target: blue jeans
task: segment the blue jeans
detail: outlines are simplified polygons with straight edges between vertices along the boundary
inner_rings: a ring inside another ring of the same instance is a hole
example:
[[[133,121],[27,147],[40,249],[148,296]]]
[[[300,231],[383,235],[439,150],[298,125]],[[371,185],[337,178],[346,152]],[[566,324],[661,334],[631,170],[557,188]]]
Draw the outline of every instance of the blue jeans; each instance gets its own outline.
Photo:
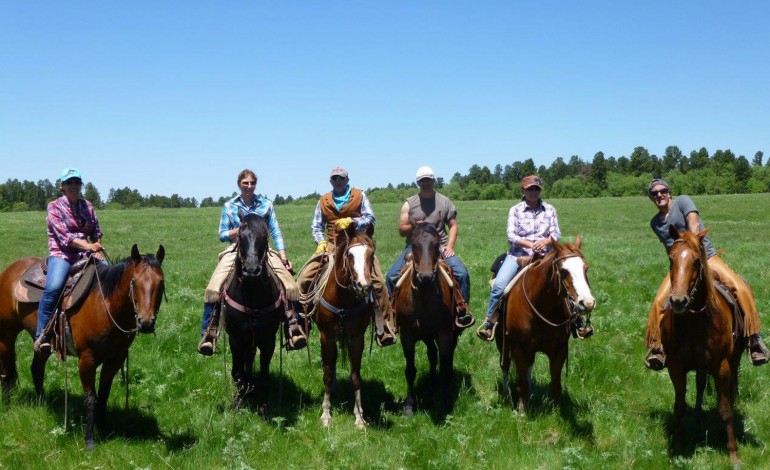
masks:
[[[466,303],[469,303],[470,297],[470,277],[466,267],[456,255],[444,260],[452,271],[459,285],[462,296]],[[405,257],[412,251],[411,246],[407,246],[397,258],[392,266],[386,274],[386,284],[390,295],[392,295],[393,289],[398,279],[401,270],[405,262]]]
[[[488,309],[486,317],[489,318],[492,314],[494,308],[501,298],[506,287],[515,276],[520,269],[518,265],[516,257],[508,254],[505,259],[498,272],[492,287],[490,294]]]
[[[39,303],[37,317],[37,326],[34,340],[37,340],[50,319],[62,293],[71,265],[67,260],[53,256],[49,256],[47,260],[47,266],[46,283],[44,292]]]

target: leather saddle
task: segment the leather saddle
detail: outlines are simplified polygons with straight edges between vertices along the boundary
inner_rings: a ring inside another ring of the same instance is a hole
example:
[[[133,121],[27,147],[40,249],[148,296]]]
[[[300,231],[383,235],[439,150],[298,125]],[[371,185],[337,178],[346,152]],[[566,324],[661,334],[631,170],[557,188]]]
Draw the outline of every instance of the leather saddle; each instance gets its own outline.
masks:
[[[73,264],[68,275],[62,295],[62,308],[66,310],[79,303],[88,293],[93,282],[96,266],[91,260],[93,258],[85,258]],[[14,296],[19,303],[39,303],[42,297],[45,288],[47,267],[47,258],[42,258],[40,263],[35,263],[24,272],[14,286]]]

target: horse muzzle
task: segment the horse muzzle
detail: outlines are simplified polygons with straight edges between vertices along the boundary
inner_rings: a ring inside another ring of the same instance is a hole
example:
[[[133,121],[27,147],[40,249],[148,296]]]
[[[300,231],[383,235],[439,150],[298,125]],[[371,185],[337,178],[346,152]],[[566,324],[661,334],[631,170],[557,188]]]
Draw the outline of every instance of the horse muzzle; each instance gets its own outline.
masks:
[[[142,320],[141,318],[137,316],[137,330],[143,334],[154,333],[155,329],[156,317],[153,315],[151,320],[147,321]]]
[[[434,283],[436,279],[436,274],[433,270],[432,272],[420,272],[416,274],[416,283],[422,286],[429,285]]]
[[[690,300],[688,296],[677,297],[671,296],[670,299],[670,303],[672,310],[675,314],[681,314],[687,311],[690,303]]]
[[[578,309],[579,310],[584,313],[590,313],[595,307],[596,303],[593,297],[587,298],[579,298],[576,304]]]

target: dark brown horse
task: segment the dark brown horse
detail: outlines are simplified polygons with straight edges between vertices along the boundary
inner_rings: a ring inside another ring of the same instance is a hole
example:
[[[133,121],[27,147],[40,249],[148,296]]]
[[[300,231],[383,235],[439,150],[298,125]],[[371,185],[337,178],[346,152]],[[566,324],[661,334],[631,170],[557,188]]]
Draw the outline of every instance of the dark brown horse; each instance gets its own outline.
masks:
[[[261,392],[260,411],[266,416],[269,391],[269,365],[275,351],[276,333],[283,318],[286,303],[284,295],[267,262],[269,229],[266,219],[254,213],[243,216],[237,240],[237,255],[233,274],[224,294],[222,304],[226,329],[232,354],[232,365],[231,374],[237,389],[236,406],[257,388]],[[260,366],[259,381],[255,378],[253,368],[257,347],[260,352]]]
[[[415,401],[413,389],[417,371],[415,365],[415,345],[420,340],[426,345],[430,368],[431,378],[435,380],[437,365],[440,361],[439,383],[441,390],[443,410],[446,414],[451,411],[450,389],[453,372],[453,362],[457,339],[454,323],[453,281],[448,266],[440,262],[440,235],[434,226],[426,223],[417,225],[411,237],[412,258],[405,268],[404,275],[394,293],[394,308],[400,330],[401,343],[406,362],[405,374],[407,383],[407,394],[405,406],[405,415],[410,416],[414,413]]]
[[[587,279],[588,266],[580,250],[582,238],[579,234],[574,244],[554,244],[553,249],[542,258],[529,265],[511,290],[506,301],[503,319],[504,328],[496,328],[496,341],[501,359],[501,367],[504,374],[504,389],[508,392],[508,377],[510,362],[514,360],[517,373],[516,387],[518,394],[517,409],[520,414],[525,414],[525,404],[528,396],[530,371],[537,352],[542,352],[548,357],[551,380],[550,388],[552,400],[558,404],[562,395],[561,377],[562,369],[567,357],[570,329],[575,315],[592,311],[595,304]]]
[[[734,326],[733,310],[723,296],[717,292],[708,268],[708,262],[701,242],[709,229],[704,230],[696,235],[686,231],[680,233],[672,226],[669,230],[675,241],[669,252],[670,268],[671,296],[661,324],[661,339],[667,357],[666,364],[675,392],[675,427],[674,438],[677,443],[681,442],[684,429],[683,420],[686,409],[686,378],[688,371],[696,370],[696,411],[700,414],[706,382],[706,373],[713,376],[717,393],[717,410],[726,428],[728,452],[731,462],[736,465],[740,463],[733,425],[733,407],[738,388],[738,372],[741,355],[744,348],[744,336],[740,328]]]
[[[141,255],[134,244],[129,258],[112,265],[98,265],[95,279],[86,299],[67,311],[74,349],[67,352],[78,357],[78,368],[85,399],[86,417],[85,439],[89,450],[94,447],[94,421],[102,432],[105,422],[106,407],[113,379],[128,356],[128,350],[137,333],[153,333],[157,316],[164,293],[164,275],[161,266],[165,253],[162,244],[155,255]],[[19,303],[14,296],[14,285],[31,265],[42,262],[40,258],[23,258],[8,266],[0,275],[0,361],[4,397],[18,379],[15,358],[15,344],[17,336],[23,329],[34,336],[37,319],[38,303]],[[49,354],[35,353],[32,363],[32,376],[37,394],[42,396],[45,367]],[[101,366],[98,393],[95,393],[96,369]]]
[[[358,232],[352,224],[347,230],[337,233],[332,260],[334,264],[314,317],[320,333],[320,337],[324,379],[324,395],[321,421],[324,426],[331,425],[331,390],[336,378],[336,366],[338,351],[337,342],[347,350],[350,367],[350,375],[354,396],[354,413],[356,426],[362,428],[366,426],[362,408],[360,367],[364,348],[365,333],[373,315],[374,299],[371,277],[374,262],[375,244],[369,233]]]

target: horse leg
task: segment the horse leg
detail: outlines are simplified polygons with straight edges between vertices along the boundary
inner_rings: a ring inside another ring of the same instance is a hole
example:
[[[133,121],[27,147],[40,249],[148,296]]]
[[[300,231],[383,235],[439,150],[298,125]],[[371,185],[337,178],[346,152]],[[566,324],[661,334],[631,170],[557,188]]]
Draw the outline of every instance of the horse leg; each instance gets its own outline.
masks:
[[[268,406],[270,390],[270,378],[269,371],[270,363],[275,351],[275,332],[274,334],[262,339],[260,349],[260,364],[259,381],[261,402],[260,405],[260,412],[265,420],[268,416]]]
[[[38,399],[42,398],[44,391],[44,379],[46,364],[50,354],[46,354],[34,353],[31,366],[31,372],[36,393]]]
[[[438,349],[435,342],[432,340],[426,340],[424,342],[426,346],[427,354],[429,362],[430,380],[432,385],[436,384],[438,364]]]
[[[686,371],[680,369],[672,364],[669,364],[668,370],[670,379],[671,379],[675,394],[674,412],[675,418],[675,426],[673,438],[674,447],[676,448],[682,444],[684,429],[684,417],[687,406],[686,401]]]
[[[97,364],[93,356],[93,352],[88,350],[81,353],[78,365],[80,379],[84,394],[84,400],[86,412],[86,428],[85,432],[86,450],[91,452],[94,448],[94,424],[95,412],[97,404],[97,398],[95,394],[95,380]]]
[[[439,338],[440,370],[440,382],[442,401],[443,412],[448,415],[452,410],[451,391],[451,385],[453,377],[453,358],[456,345],[456,338],[452,332],[447,332],[449,333]]]
[[[5,337],[0,340],[0,381],[2,384],[2,401],[5,406],[8,406],[10,399],[10,394],[12,390],[18,382],[18,372],[16,366],[16,357],[15,348],[16,334],[12,335],[4,335]]]
[[[367,424],[364,418],[363,413],[361,394],[361,386],[362,382],[360,374],[361,365],[364,347],[364,332],[367,330],[364,328],[361,334],[354,338],[349,338],[349,347],[348,347],[351,370],[350,378],[354,394],[354,406],[355,424],[359,429],[363,429]]]
[[[99,385],[96,403],[95,418],[96,427],[104,438],[105,434],[106,414],[107,403],[111,390],[112,384],[115,376],[125,361],[127,354],[127,349],[126,354],[122,354],[112,358],[102,364],[99,381]]]
[[[526,411],[525,407],[528,396],[531,377],[531,369],[534,357],[533,359],[524,354],[524,352],[517,349],[513,351],[514,361],[516,366],[517,374],[516,387],[518,396],[517,405],[517,410],[520,416],[526,416]]]
[[[247,353],[243,344],[245,339],[237,337],[235,330],[232,334],[228,334],[229,343],[232,359],[231,375],[236,387],[236,396],[234,399],[234,407],[239,408],[245,398],[250,392],[250,388],[249,377],[245,374],[246,357]]]
[[[702,412],[704,397],[704,392],[707,385],[708,379],[708,375],[706,371],[699,368],[696,372],[696,391],[695,412],[696,420],[699,424],[702,418]]]
[[[505,342],[498,338],[496,342],[500,357],[500,365],[503,376],[503,388],[506,398],[510,398],[512,397],[510,389],[509,375],[512,353],[512,348],[513,346],[510,341]],[[501,337],[504,335],[497,335]]]
[[[319,327],[320,333],[321,352],[323,365],[324,396],[322,406],[322,412],[321,421],[322,425],[328,427],[331,423],[331,389],[336,376],[336,364],[338,351],[336,341],[336,334],[327,334]]]
[[[732,384],[732,378],[733,376],[729,361],[725,358],[720,365],[719,371],[715,378],[718,401],[718,413],[725,426],[727,437],[727,447],[731,463],[735,466],[740,465],[740,460],[737,454],[737,444],[734,432],[733,413],[733,409],[731,404]]]
[[[562,384],[561,377],[563,368],[567,355],[567,344],[566,340],[563,346],[549,357],[549,367],[551,379],[550,388],[551,396],[553,401],[556,406],[559,406],[561,402],[562,390]],[[530,376],[529,379],[531,382],[531,367],[529,371]]]
[[[401,332],[401,344],[406,363],[405,370],[405,375],[407,386],[407,392],[404,412],[405,416],[413,416],[416,403],[414,395],[414,383],[416,376],[415,356],[416,344],[414,339],[406,327],[402,327]]]

